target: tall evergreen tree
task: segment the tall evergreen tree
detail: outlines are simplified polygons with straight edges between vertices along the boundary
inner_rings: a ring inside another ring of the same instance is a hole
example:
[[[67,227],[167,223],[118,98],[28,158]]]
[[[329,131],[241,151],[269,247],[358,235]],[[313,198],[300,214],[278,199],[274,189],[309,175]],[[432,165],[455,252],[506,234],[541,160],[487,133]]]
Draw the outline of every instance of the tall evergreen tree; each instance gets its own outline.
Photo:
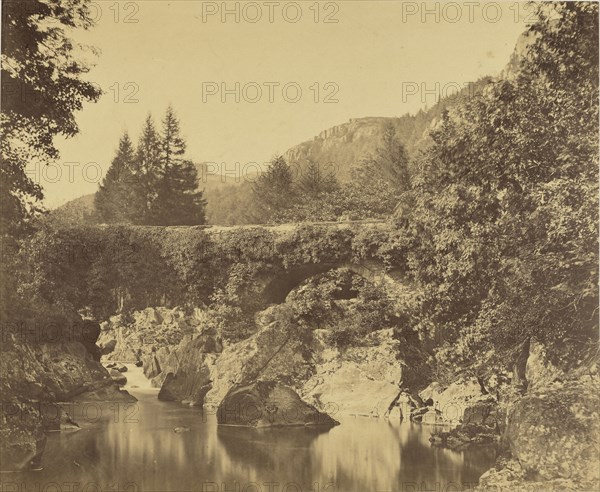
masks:
[[[197,225],[205,223],[205,210],[206,202],[201,191],[198,191],[198,183],[197,170],[191,161],[184,158],[186,146],[185,142],[181,135],[179,121],[173,109],[169,105],[162,123],[162,131],[159,137],[160,150],[158,168],[154,174],[153,199],[150,206],[150,215],[152,223],[159,225]]]
[[[316,199],[322,195],[336,190],[339,186],[334,173],[330,171],[323,170],[321,165],[315,161],[309,160],[308,164],[301,177],[298,183],[297,188],[303,199]]]
[[[283,157],[280,156],[273,159],[270,164],[268,169],[258,177],[252,188],[254,198],[262,209],[264,214],[269,218],[275,213],[284,209],[292,205],[294,201],[293,178],[292,170]]]
[[[133,172],[135,175],[135,181],[131,206],[131,214],[132,222],[138,224],[148,224],[153,223],[152,214],[153,205],[158,195],[157,190],[161,167],[161,140],[155,127],[154,121],[151,115],[147,115],[138,144],[135,162]]]
[[[180,133],[180,127],[179,122],[174,112],[173,108],[169,105],[162,123],[161,156],[164,168],[168,169],[172,163],[174,163],[181,159],[185,152],[186,148],[186,144]]]
[[[407,191],[410,187],[409,158],[404,146],[398,137],[396,130],[393,124],[389,123],[385,126],[381,142],[374,155],[366,159],[363,164],[364,169],[363,178],[367,180],[383,180],[388,182],[400,192]]]
[[[127,132],[125,132],[120,140],[116,155],[112,162],[103,182],[95,196],[95,208],[101,221],[106,223],[127,222],[131,220],[132,212],[132,204],[134,201],[134,191],[135,176],[133,173],[133,168],[135,160],[135,150]]]

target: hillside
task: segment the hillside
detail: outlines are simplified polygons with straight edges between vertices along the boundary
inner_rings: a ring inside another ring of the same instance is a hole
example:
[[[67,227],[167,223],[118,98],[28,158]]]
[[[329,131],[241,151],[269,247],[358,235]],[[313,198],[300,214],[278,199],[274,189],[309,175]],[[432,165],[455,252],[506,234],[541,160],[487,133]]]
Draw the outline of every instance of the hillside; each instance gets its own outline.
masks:
[[[410,156],[413,156],[428,143],[428,129],[439,120],[444,111],[480,91],[491,79],[485,78],[478,81],[458,94],[449,96],[441,100],[429,109],[420,111],[414,115],[407,114],[400,117],[374,117],[352,118],[347,122],[325,130],[311,140],[298,144],[283,154],[287,162],[302,169],[308,159],[315,161],[323,165],[333,166],[339,181],[344,182],[350,180],[352,168],[360,164],[362,160],[374,153],[381,141],[385,126],[391,123],[395,128],[399,138],[405,146]]]
[[[94,216],[95,210],[94,201],[95,193],[90,193],[69,201],[50,212],[49,217],[53,220],[57,220],[61,222],[72,224],[85,223],[87,224],[95,222]]]
[[[381,141],[385,126],[390,123],[394,126],[399,137],[405,146],[410,156],[415,156],[419,150],[425,147],[428,141],[428,131],[441,117],[443,112],[480,91],[492,80],[488,77],[476,82],[461,92],[444,98],[429,109],[421,110],[415,115],[406,114],[400,117],[372,117],[352,118],[347,122],[324,130],[311,140],[303,142],[291,148],[284,153],[284,157],[296,170],[299,175],[309,159],[335,170],[336,177],[342,183],[350,180],[352,169],[360,164],[363,159],[374,153]],[[208,201],[207,212],[207,219],[210,224],[229,225],[254,222],[251,208],[251,190],[247,180],[238,180],[233,176],[221,176],[207,163],[196,164],[199,180],[199,188],[205,190],[205,196]],[[94,209],[93,194],[89,194],[68,202],[51,213],[53,217],[70,222],[92,222]]]

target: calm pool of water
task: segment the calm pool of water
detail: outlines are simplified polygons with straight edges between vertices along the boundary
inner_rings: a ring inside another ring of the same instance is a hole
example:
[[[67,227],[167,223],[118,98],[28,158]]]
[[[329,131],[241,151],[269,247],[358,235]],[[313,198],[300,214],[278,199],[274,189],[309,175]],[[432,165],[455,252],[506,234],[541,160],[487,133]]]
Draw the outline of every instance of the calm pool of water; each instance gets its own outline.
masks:
[[[2,491],[69,492],[125,491],[280,492],[310,491],[315,492],[399,492],[468,490],[493,463],[495,455],[494,449],[479,449],[460,453],[431,447],[428,438],[432,428],[411,424],[364,418],[341,419],[341,425],[325,432],[295,428],[258,430],[217,426],[215,415],[203,415],[200,410],[157,400],[157,391],[137,388],[129,390],[140,400],[135,404],[81,404],[75,409],[82,430],[50,434],[43,458],[43,469],[36,472],[1,474]],[[173,431],[178,427],[190,427],[182,432]]]

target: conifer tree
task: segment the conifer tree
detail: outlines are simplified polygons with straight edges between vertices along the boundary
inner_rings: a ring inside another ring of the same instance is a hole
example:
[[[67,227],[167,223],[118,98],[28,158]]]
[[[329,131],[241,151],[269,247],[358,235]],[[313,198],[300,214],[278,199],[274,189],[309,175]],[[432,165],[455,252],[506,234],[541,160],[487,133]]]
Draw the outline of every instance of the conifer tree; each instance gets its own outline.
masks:
[[[315,199],[324,194],[332,192],[339,188],[339,185],[333,172],[324,170],[320,164],[309,159],[308,165],[304,171],[298,183],[298,189],[303,198]]]
[[[152,212],[153,207],[158,195],[157,190],[161,166],[161,141],[155,127],[154,121],[151,115],[147,116],[138,144],[134,168],[134,173],[136,177],[134,185],[131,215],[132,222],[136,224],[149,224],[153,223]]]
[[[95,208],[101,222],[111,223],[126,222],[130,221],[132,196],[132,185],[134,181],[133,169],[135,157],[135,150],[127,132],[125,132],[120,140],[117,152],[105,177],[95,197]]]
[[[179,121],[173,109],[169,105],[162,123],[162,130],[159,137],[160,147],[158,168],[154,174],[153,193],[153,199],[150,206],[150,215],[152,223],[159,225],[197,225],[205,223],[205,210],[206,202],[201,191],[198,191],[198,183],[197,170],[190,160],[184,158],[186,146],[185,142],[181,135]]]
[[[267,170],[261,174],[253,185],[252,189],[255,200],[262,209],[267,218],[280,211],[292,205],[294,201],[293,178],[292,170],[283,157],[279,156],[272,160]]]

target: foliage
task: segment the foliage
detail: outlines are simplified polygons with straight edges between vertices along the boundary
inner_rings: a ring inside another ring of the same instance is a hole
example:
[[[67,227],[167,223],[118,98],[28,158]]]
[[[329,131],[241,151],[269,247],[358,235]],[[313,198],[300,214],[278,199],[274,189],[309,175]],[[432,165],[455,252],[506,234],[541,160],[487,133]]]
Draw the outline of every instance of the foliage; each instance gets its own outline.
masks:
[[[98,191],[95,196],[94,204],[97,213],[103,221],[111,223],[122,223],[127,221],[128,216],[134,204],[130,202],[133,198],[132,187],[135,183],[135,177],[130,166],[135,157],[135,150],[127,132],[125,132],[120,140],[117,152]]]
[[[293,177],[292,170],[283,157],[280,156],[273,159],[268,169],[263,173],[259,175],[252,188],[254,198],[262,211],[264,216],[268,219],[274,212],[287,208],[294,201],[293,186]]]
[[[324,169],[315,161],[309,160],[308,164],[299,179],[296,185],[297,193],[303,199],[313,200],[317,199],[321,196],[332,192],[338,189],[339,185],[333,171],[328,171]]]
[[[398,324],[394,306],[383,289],[345,268],[331,270],[321,275],[313,276],[292,292],[285,301],[290,306],[301,325],[308,325],[315,329],[326,329],[325,341],[342,349],[352,346],[359,346],[365,344],[365,337],[374,331],[391,328]]]
[[[0,235],[22,233],[32,218],[41,211],[40,201],[43,197],[42,188],[25,173],[25,167],[31,164],[42,166],[59,156],[52,140],[56,135],[73,136],[79,131],[73,114],[81,109],[84,102],[96,102],[100,96],[100,91],[93,83],[82,80],[81,76],[89,71],[89,64],[85,63],[80,55],[87,51],[94,52],[90,47],[76,45],[67,34],[74,29],[89,29],[92,25],[88,0],[66,0],[62,2],[35,0],[21,2],[2,0],[2,57],[1,80],[3,92],[2,113],[0,119],[0,183],[2,187],[0,227]]]
[[[252,313],[263,308],[263,277],[304,265],[331,265],[357,260],[383,260],[390,248],[384,244],[389,240],[394,243],[398,231],[383,233],[374,229],[370,232],[349,228],[331,230],[320,226],[301,226],[292,231],[278,234],[264,227],[213,232],[201,227],[151,227],[120,225],[116,226],[60,227],[54,226],[42,228],[23,245],[22,260],[27,269],[20,280],[22,296],[50,303],[62,303],[74,310],[88,310],[92,316],[103,319],[116,312],[161,305],[213,306],[217,304],[243,308]],[[223,319],[233,320],[234,314]]]
[[[126,133],[121,139],[117,154],[95,197],[95,206],[101,222],[110,223],[127,223],[147,225],[197,225],[205,223],[205,209],[206,203],[201,192],[197,190],[198,182],[197,171],[193,163],[184,157],[186,144],[180,134],[179,122],[172,108],[168,107],[160,135],[156,130],[151,116],[147,117],[136,152]]]
[[[410,189],[409,166],[409,159],[404,146],[400,141],[393,125],[389,124],[384,127],[381,141],[374,154],[365,156],[360,164],[351,171],[352,179],[348,182],[339,185],[334,173],[325,171],[326,167],[314,161],[310,160],[295,185],[296,193],[281,207],[275,210],[271,217],[272,222],[331,221],[344,220],[378,219],[390,217],[402,195]]]
[[[598,44],[594,41],[598,27],[598,5],[590,3],[560,3],[540,5],[538,22],[530,28],[535,37],[516,74],[489,85],[484,92],[446,114],[431,136],[434,143],[419,159],[412,193],[397,211],[398,225],[411,242],[407,263],[420,289],[419,305],[413,314],[414,326],[438,345],[437,361],[451,373],[465,371],[483,377],[512,368],[523,340],[533,337],[543,342],[558,361],[575,363],[582,346],[597,334],[598,276]]]

